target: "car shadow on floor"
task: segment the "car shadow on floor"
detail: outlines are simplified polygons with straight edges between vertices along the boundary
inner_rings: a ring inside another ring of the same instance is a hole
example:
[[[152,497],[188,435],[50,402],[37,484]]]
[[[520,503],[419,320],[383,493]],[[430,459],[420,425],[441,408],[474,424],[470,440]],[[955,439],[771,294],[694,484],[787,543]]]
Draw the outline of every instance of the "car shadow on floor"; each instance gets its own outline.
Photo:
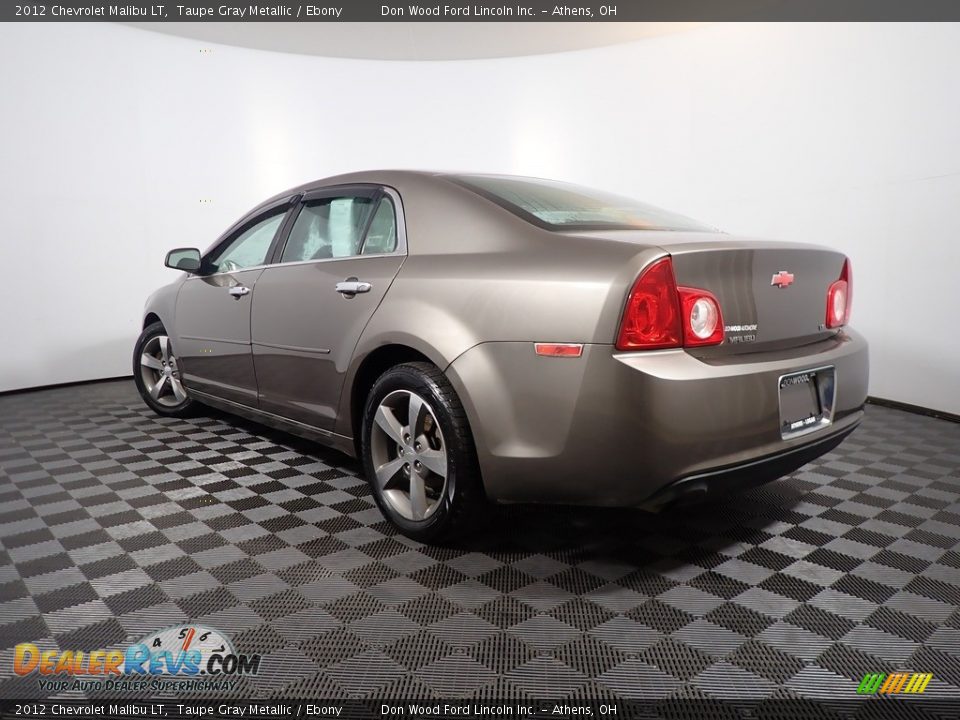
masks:
[[[791,509],[816,487],[797,479],[794,474],[765,486],[689,505],[679,505],[656,513],[634,508],[603,508],[529,504],[498,505],[487,503],[466,532],[435,547],[438,553],[485,553],[505,559],[538,554],[567,557],[569,561],[587,560],[636,568],[652,564],[663,564],[666,557],[692,562],[699,556],[723,551],[727,555],[737,555],[739,545],[745,550],[763,541],[777,523],[796,521],[797,515]],[[359,461],[341,452],[234,415],[208,408],[205,414],[313,458],[348,474],[363,478],[363,471]],[[377,527],[382,532],[398,532],[383,522]]]
[[[689,554],[699,547],[705,552],[733,548],[742,543],[745,550],[777,520],[761,512],[765,503],[757,501],[757,490],[748,495],[737,495],[688,506],[676,506],[656,513],[634,508],[605,508],[534,505],[491,506],[472,532],[449,544],[460,551],[502,554],[558,553],[597,558],[618,559],[633,565],[644,565],[678,553]],[[789,507],[787,503],[778,509],[785,513]]]

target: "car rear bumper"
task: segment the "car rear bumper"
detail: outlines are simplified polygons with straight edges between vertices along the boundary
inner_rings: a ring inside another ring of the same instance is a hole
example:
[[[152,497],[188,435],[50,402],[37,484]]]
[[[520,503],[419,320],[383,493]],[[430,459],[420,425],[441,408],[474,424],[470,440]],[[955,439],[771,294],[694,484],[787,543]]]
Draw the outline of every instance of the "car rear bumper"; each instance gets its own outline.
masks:
[[[531,343],[501,342],[479,344],[456,359],[446,372],[465,405],[475,438],[487,496],[502,502],[547,502],[618,506],[661,504],[672,501],[677,493],[704,485],[709,491],[738,484],[750,485],[775,479],[831,449],[859,424],[867,393],[868,351],[866,340],[851,330],[831,339],[791,350],[737,355],[706,362],[680,350],[618,354],[611,345],[586,345],[580,358],[537,357]],[[835,369],[835,397],[831,424],[800,437],[782,439],[780,431],[779,378],[785,374],[823,367]]]
[[[697,500],[743,490],[770,482],[788,474],[835,448],[859,425],[859,419],[842,430],[814,440],[810,440],[806,444],[754,460],[687,476],[662,487],[644,502],[644,506],[650,509],[658,509],[692,500]]]

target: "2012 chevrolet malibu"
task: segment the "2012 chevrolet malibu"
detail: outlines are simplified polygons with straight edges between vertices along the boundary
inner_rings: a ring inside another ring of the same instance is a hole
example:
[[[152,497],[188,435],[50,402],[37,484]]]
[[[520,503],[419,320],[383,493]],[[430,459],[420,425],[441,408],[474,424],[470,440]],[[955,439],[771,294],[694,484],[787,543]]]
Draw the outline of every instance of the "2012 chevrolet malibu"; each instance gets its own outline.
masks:
[[[436,540],[482,512],[483,500],[655,507],[775,480],[835,447],[861,422],[868,380],[868,344],[848,326],[852,292],[851,261],[838,251],[810,245],[740,239],[633,200],[563,183],[520,177],[388,171],[337,176],[283,192],[248,213],[204,251],[186,247],[169,252],[165,264],[185,274],[149,297],[133,358],[135,382],[147,405],[162,416],[185,416],[203,403],[321,442],[360,458],[379,508],[402,532],[420,540]]]

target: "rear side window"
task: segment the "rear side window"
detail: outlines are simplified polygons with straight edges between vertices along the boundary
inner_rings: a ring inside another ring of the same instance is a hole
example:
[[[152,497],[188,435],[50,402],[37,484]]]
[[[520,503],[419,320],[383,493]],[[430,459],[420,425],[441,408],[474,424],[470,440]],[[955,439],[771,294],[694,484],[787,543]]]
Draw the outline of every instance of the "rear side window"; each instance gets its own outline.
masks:
[[[300,212],[288,238],[280,262],[291,262],[350,257],[359,254],[363,233],[373,209],[373,201],[370,197],[358,196],[345,196],[319,199],[305,204]]]
[[[712,228],[692,219],[631,199],[576,185],[540,179],[476,175],[459,175],[451,179],[489,199],[534,225],[555,230],[587,230],[620,229],[695,231],[716,231]]]
[[[395,210],[392,201],[387,197],[383,197],[380,201],[366,234],[362,250],[362,255],[382,254],[395,252],[397,245],[397,228]]]

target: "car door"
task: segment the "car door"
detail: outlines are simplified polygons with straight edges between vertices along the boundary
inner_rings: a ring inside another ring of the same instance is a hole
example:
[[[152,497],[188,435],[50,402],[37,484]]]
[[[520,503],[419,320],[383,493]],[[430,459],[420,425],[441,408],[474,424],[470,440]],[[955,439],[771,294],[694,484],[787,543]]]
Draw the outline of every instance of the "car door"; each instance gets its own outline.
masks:
[[[253,301],[251,323],[253,359],[259,386],[260,409],[325,430],[333,429],[346,370],[363,329],[382,300],[405,258],[406,247],[400,200],[394,191],[368,186],[332,188],[306,195],[282,248],[277,248],[274,263],[258,278]]]
[[[253,407],[257,406],[257,387],[251,351],[250,314],[253,288],[262,273],[291,204],[285,200],[245,221],[202,259],[200,274],[191,275],[185,280],[177,297],[175,346],[179,361],[182,380],[188,388]]]

